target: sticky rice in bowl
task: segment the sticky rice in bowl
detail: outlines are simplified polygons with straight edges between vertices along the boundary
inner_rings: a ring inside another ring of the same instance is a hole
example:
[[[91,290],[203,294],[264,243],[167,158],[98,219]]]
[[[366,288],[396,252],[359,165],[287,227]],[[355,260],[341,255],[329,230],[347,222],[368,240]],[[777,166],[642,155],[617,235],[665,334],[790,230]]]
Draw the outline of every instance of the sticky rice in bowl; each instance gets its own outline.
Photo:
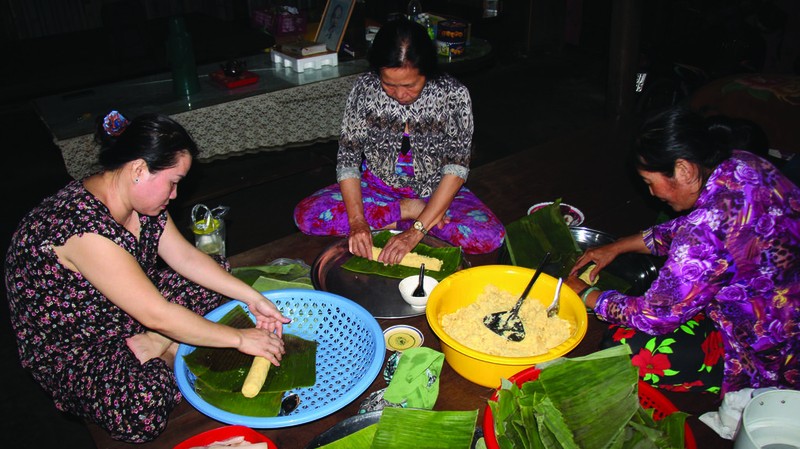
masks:
[[[510,310],[536,271],[528,268],[505,265],[489,265],[470,268],[457,272],[441,281],[430,295],[426,311],[426,318],[433,331],[440,340],[445,359],[458,374],[477,384],[492,388],[498,387],[502,378],[508,378],[525,368],[563,356],[577,346],[586,334],[588,324],[586,309],[579,297],[565,285],[561,290],[559,319],[550,319],[556,322],[544,324],[555,328],[541,327],[537,324],[525,323],[526,338],[519,343],[509,342],[486,328],[481,319],[486,309],[476,302],[486,301],[487,297],[506,296],[490,311]],[[543,273],[534,285],[522,307],[533,306],[541,312],[551,303],[558,279]],[[563,341],[550,348],[542,348],[541,344],[553,344],[541,333],[547,333],[543,329],[557,330],[563,325],[568,326]],[[462,314],[466,308],[475,308],[468,314],[454,318],[454,314]],[[517,349],[531,344],[530,339],[535,340],[533,347],[521,351]],[[510,305],[498,306],[503,301],[510,301]]]

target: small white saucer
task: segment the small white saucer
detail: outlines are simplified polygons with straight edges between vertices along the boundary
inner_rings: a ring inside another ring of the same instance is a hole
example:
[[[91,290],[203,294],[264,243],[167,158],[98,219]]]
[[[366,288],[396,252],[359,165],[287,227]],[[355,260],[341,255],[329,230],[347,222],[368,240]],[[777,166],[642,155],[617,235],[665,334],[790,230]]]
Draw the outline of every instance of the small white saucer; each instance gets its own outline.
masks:
[[[383,333],[386,347],[387,350],[401,352],[405,350],[421,346],[424,340],[424,336],[420,330],[412,326],[404,325],[396,325],[386,329]]]

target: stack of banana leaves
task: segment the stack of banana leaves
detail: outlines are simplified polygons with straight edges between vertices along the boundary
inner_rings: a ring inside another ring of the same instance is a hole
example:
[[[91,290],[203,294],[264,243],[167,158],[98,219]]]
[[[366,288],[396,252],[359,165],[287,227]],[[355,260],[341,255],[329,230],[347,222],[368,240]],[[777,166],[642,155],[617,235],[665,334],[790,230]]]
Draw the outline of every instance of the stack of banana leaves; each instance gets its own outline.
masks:
[[[242,393],[242,387],[252,364],[254,357],[242,353],[234,349],[226,349],[199,347],[184,357],[185,362],[190,371],[196,376],[195,391],[208,403],[229,412],[241,415],[259,417],[272,417],[278,415],[283,395],[288,390],[316,385],[316,358],[317,342],[311,341],[289,334],[283,334],[286,352],[281,361],[281,365],[272,367],[260,392],[254,398],[247,398]],[[235,306],[219,322],[239,329],[255,327],[253,321],[241,306]]]
[[[555,277],[567,278],[570,272],[578,258],[583,252],[566,223],[560,211],[561,200],[559,199],[553,203],[507,225],[503,258],[511,265],[533,268],[537,266],[547,252],[551,253],[550,261],[542,270]],[[603,269],[597,280],[596,286],[601,290],[614,290],[624,293],[631,289],[631,283]]]
[[[682,412],[674,412],[657,421],[653,419],[654,409],[643,409],[639,402],[637,369],[631,364],[629,347],[623,344],[584,357],[558,359],[541,370],[537,380],[525,382],[520,387],[504,379],[496,401],[489,402],[494,422],[494,430],[500,449],[525,448],[579,448],[660,449],[684,447],[684,423],[687,415]]]

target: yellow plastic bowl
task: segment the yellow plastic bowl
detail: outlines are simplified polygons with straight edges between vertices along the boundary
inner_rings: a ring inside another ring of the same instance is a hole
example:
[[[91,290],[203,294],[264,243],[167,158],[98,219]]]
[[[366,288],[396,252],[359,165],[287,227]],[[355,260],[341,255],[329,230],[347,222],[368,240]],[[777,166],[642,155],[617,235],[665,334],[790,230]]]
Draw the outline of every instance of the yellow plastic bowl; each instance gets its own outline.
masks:
[[[502,265],[485,265],[459,271],[442,280],[432,292],[429,298],[426,310],[426,318],[433,331],[441,341],[441,348],[449,365],[459,374],[472,382],[486,387],[497,388],[501,382],[501,378],[509,379],[513,375],[536,364],[551,360],[565,355],[579,344],[586,334],[588,325],[586,309],[579,297],[566,285],[562,287],[559,317],[570,322],[572,333],[566,341],[544,354],[528,357],[506,357],[487,354],[470,348],[460,343],[444,332],[441,323],[441,317],[473,303],[489,284],[510,292],[521,295],[536,270],[522,267]],[[551,303],[558,279],[543,273],[533,287],[526,300],[539,300],[546,306]]]

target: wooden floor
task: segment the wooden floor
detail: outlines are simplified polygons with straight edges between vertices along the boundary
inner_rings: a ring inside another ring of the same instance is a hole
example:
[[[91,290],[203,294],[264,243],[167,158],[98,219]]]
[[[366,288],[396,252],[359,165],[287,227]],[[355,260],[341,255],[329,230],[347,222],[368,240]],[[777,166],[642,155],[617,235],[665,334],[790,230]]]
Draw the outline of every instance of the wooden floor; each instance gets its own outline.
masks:
[[[492,208],[505,224],[524,216],[530,205],[559,198],[580,208],[586,215],[584,226],[621,236],[636,232],[654,222],[660,210],[647,196],[641,182],[633,177],[625,161],[629,139],[629,127],[615,121],[604,121],[566,136],[478,167],[471,172],[467,185]],[[93,425],[89,427],[98,448],[171,448],[188,437],[224,425],[202,415],[184,401],[173,413],[165,433],[151,443],[132,445],[111,440],[105,432]],[[311,237],[296,233],[231,257],[234,266],[245,266],[265,263],[280,257],[301,259],[312,265],[318,254],[339,239],[332,237]],[[382,376],[378,377],[362,396],[335,414],[308,424],[288,428],[260,430],[282,449],[302,449],[316,436],[340,421],[357,413],[360,402],[367,394],[387,386]],[[463,410],[478,409],[481,415],[492,390],[467,381],[445,364],[440,381],[440,395],[435,410]],[[731,448],[732,443],[719,437],[696,418],[701,414],[718,408],[717,395],[665,393],[680,409],[690,413],[689,424],[700,448]],[[583,355],[597,350],[603,324],[592,316],[588,334],[570,356]],[[424,332],[426,346],[439,350],[439,343],[422,316],[400,320],[378,320],[382,328],[401,323],[413,325]],[[498,255],[494,254],[467,257],[472,266],[496,263]]]

